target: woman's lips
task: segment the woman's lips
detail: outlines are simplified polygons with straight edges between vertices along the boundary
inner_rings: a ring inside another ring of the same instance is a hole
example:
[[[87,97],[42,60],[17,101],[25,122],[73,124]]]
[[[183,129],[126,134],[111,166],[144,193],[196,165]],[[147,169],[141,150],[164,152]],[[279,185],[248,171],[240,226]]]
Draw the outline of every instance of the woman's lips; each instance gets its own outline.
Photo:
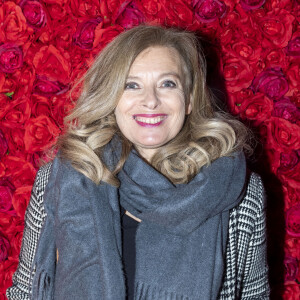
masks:
[[[160,125],[167,117],[167,115],[165,114],[135,114],[137,115],[133,115],[133,119],[135,120],[138,125],[145,127],[155,127]]]

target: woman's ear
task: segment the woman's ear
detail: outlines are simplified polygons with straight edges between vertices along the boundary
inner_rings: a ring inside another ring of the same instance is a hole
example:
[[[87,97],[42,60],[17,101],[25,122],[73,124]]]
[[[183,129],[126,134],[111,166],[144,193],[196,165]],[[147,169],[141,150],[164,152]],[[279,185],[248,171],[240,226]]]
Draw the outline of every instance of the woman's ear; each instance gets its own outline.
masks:
[[[188,102],[186,106],[186,115],[189,115],[190,114],[192,110],[192,106],[191,101],[192,97],[191,94],[188,100]]]

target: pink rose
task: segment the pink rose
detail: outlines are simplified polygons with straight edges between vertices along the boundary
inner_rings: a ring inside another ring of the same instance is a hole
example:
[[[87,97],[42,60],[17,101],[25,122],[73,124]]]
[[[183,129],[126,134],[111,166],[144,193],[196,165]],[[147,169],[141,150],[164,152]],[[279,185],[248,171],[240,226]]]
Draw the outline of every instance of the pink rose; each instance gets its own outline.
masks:
[[[0,71],[1,71],[5,73],[12,73],[21,68],[23,64],[23,53],[20,47],[16,45],[8,43],[0,45]]]
[[[119,9],[116,14],[113,18],[115,23],[127,29],[129,29],[137,25],[145,22],[145,18],[143,14],[138,8],[135,2],[136,1],[124,1],[126,2],[122,3]]]
[[[12,199],[15,188],[11,182],[6,178],[1,178],[0,181],[0,211],[2,212],[6,212],[6,213],[12,209]]]
[[[7,153],[8,149],[8,144],[6,139],[2,131],[0,129],[0,159]]]
[[[289,256],[285,256],[284,260],[285,274],[285,281],[293,281],[297,278],[298,272],[298,263],[299,263],[297,259],[293,257]]]
[[[299,203],[289,208],[286,212],[286,230],[289,235],[295,237],[300,237],[300,205]]]
[[[300,55],[300,36],[298,36],[290,40],[287,46],[286,51],[288,56],[294,56],[299,57]]]
[[[207,23],[213,22],[224,17],[224,16],[226,12],[226,6],[224,2],[220,0],[193,0],[192,5],[193,6],[196,17],[200,22]]]
[[[289,88],[288,83],[285,77],[280,68],[270,68],[262,72],[257,76],[254,79],[251,86],[252,89],[255,93],[259,91],[265,94],[270,98],[274,99],[278,99],[284,96],[287,92]]]
[[[92,49],[95,37],[95,30],[98,24],[102,22],[102,19],[103,18],[99,17],[97,18],[84,21],[78,24],[75,34],[73,35],[73,39],[74,43],[80,47],[82,49]]]
[[[55,95],[59,95],[65,93],[69,88],[68,86],[63,84],[58,81],[51,81],[46,78],[47,77],[41,76],[37,76],[35,83],[34,81],[33,89],[33,93],[48,97],[51,96]]]
[[[34,29],[37,30],[45,26],[47,19],[45,11],[43,6],[40,1],[30,0],[22,0],[19,4],[19,5],[22,9],[24,15],[27,21],[27,24]]]
[[[10,244],[8,239],[0,232],[0,261],[1,263],[5,261],[8,257],[10,248]]]
[[[240,3],[243,9],[246,10],[246,11],[260,8],[263,4],[264,6],[265,0],[240,0]]]
[[[273,116],[282,118],[287,120],[291,122],[291,123],[295,123],[299,122],[299,126],[300,124],[300,110],[296,107],[294,103],[293,103],[287,98],[283,98],[274,103],[274,109],[272,113]]]

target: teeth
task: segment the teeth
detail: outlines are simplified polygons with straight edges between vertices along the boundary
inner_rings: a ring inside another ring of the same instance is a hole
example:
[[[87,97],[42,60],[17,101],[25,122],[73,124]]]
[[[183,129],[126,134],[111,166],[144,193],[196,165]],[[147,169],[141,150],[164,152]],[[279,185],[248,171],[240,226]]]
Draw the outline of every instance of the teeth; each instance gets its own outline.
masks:
[[[161,116],[153,118],[148,118],[135,116],[135,120],[136,120],[143,123],[151,124],[155,124],[160,122],[166,118],[163,116]]]

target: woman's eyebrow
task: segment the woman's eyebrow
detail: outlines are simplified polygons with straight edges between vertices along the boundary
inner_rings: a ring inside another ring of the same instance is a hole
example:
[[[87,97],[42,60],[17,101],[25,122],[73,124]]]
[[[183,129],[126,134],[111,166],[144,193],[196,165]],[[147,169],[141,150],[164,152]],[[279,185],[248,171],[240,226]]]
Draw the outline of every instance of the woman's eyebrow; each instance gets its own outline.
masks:
[[[181,76],[176,72],[165,72],[167,73],[163,73],[159,75],[159,78],[167,76],[172,76],[176,77],[180,80],[181,80]],[[130,79],[130,80],[134,79],[138,79],[142,77],[140,76],[133,76],[129,75],[127,78],[127,80]]]

